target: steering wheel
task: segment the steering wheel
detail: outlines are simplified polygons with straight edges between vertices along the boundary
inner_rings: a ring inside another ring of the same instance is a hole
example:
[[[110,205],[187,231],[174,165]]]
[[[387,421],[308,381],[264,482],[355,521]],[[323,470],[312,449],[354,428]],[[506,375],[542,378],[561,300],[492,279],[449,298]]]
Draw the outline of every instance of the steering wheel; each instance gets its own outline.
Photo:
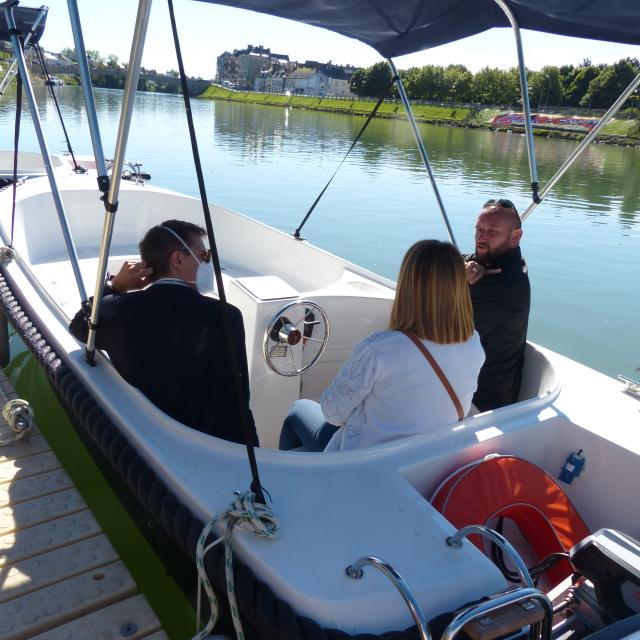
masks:
[[[277,374],[287,377],[291,377],[299,375],[317,363],[324,351],[328,342],[329,334],[329,323],[325,311],[316,303],[306,300],[298,300],[287,305],[274,315],[265,332],[263,346],[265,359],[270,368]]]

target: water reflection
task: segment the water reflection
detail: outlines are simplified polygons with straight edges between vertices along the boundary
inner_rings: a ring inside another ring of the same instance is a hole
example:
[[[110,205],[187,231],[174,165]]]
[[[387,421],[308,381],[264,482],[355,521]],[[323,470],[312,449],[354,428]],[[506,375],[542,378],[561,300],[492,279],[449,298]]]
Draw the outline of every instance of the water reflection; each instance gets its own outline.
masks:
[[[299,163],[331,168],[337,165],[362,126],[364,118],[287,109],[220,102],[216,104],[213,126],[216,145],[244,162],[273,161],[273,154],[295,156]],[[469,130],[455,127],[422,125],[421,129],[436,175],[445,181],[456,177],[463,189],[472,189],[474,185],[483,193],[510,194],[527,202],[529,195],[526,186],[529,180],[526,144],[523,134]],[[624,228],[637,223],[640,204],[640,183],[628,176],[637,175],[640,168],[640,153],[636,150],[594,144],[574,165],[554,189],[554,200],[564,202],[563,213],[575,209],[585,211],[588,218],[597,222],[600,213],[609,216],[615,212]],[[392,166],[407,172],[410,180],[424,179],[424,169],[408,125],[405,121],[376,120],[372,122],[354,150],[349,161],[371,176],[381,176]],[[544,185],[575,147],[575,142],[539,138],[535,140],[541,184]]]
[[[535,340],[608,373],[633,373],[637,358],[627,346],[637,342],[635,326],[640,313],[640,296],[636,295],[640,272],[636,262],[640,251],[640,150],[595,144],[574,165],[526,223],[523,244],[534,288],[530,335]],[[366,119],[362,116],[349,116],[287,108],[194,100],[192,105],[209,198],[291,233],[342,159]],[[336,177],[304,229],[304,235],[318,245],[388,277],[395,278],[403,252],[418,237],[447,238],[436,203],[410,129],[406,121],[374,119]],[[528,162],[524,135],[439,126],[419,125],[458,241],[463,251],[472,249],[474,220],[482,202],[490,197],[509,197],[522,209],[530,202]],[[153,183],[197,196],[197,186],[181,96],[145,93],[137,96],[127,154],[128,160],[141,161],[153,177]],[[57,92],[75,153],[92,153],[80,89],[62,86]],[[122,98],[120,90],[95,90],[95,94],[106,157],[112,157]],[[542,186],[576,147],[573,141],[535,138],[540,178]],[[39,86],[39,109],[53,153],[63,150],[62,133],[53,105]],[[0,129],[5,147],[11,145],[15,96],[8,92],[0,100]],[[35,136],[26,113],[21,138],[21,149],[36,150]]]

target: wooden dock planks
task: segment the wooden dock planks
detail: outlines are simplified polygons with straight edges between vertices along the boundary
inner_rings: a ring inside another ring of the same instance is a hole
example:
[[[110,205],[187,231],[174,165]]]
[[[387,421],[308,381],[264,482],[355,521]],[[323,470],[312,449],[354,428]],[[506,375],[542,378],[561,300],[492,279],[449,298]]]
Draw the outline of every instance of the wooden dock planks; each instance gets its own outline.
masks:
[[[161,640],[168,638],[143,595],[137,593],[137,587],[67,474],[35,425],[28,435],[20,441],[0,448],[0,639],[5,640],[64,640],[125,637],[135,639]],[[0,370],[0,408],[10,399],[17,397],[4,373]],[[0,443],[10,436],[11,430],[0,417]]]

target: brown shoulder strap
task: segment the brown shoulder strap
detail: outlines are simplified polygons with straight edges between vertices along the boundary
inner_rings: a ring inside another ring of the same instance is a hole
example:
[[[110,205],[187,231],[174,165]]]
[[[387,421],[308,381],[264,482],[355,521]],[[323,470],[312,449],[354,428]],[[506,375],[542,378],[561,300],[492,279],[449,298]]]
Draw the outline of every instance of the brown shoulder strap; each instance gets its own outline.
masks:
[[[447,391],[455,407],[458,414],[458,419],[462,420],[464,416],[462,406],[453,388],[442,370],[435,359],[419,338],[413,333],[403,332],[416,346],[422,353],[429,363]]]

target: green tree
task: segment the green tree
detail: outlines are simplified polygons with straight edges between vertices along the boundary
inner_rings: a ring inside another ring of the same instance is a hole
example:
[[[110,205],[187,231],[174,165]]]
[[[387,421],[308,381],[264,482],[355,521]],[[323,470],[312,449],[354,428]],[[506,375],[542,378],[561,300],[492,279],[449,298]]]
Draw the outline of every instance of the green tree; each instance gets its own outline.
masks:
[[[590,105],[591,108],[605,109],[609,107],[620,95],[635,77],[640,69],[640,62],[635,58],[625,58],[606,68],[593,79],[589,84],[587,93],[582,98],[580,102],[581,107]]]
[[[366,69],[359,69],[353,75],[350,82],[351,91],[357,95],[364,96],[378,97],[386,91],[391,81],[392,77],[390,69],[386,62],[379,62]]]
[[[576,68],[573,73],[568,79],[564,94],[565,102],[568,106],[579,106],[589,89],[590,82],[599,75],[600,71],[598,67],[591,65],[589,60],[585,60],[583,64]]]
[[[64,48],[60,51],[60,55],[61,55],[70,60],[75,61],[77,60],[76,55],[75,48],[70,48],[66,47],[68,48]]]
[[[562,104],[564,97],[560,69],[554,66],[544,66],[540,72],[529,72],[528,83],[531,106],[533,110],[539,109],[541,105],[551,105],[558,106]]]
[[[495,68],[486,67],[477,72],[474,76],[472,85],[474,100],[483,104],[502,105],[513,105],[521,102],[517,69],[511,69],[506,71]]]
[[[446,99],[451,102],[470,102],[473,98],[473,74],[463,65],[448,65],[443,72],[443,78],[446,89]]]
[[[445,83],[443,71],[442,67],[431,65],[426,65],[413,71],[407,79],[407,93],[409,98],[421,100],[445,100],[447,97],[447,87]]]
[[[91,66],[99,67],[104,66],[105,62],[104,58],[101,55],[98,50],[86,50],[87,58]]]
[[[567,104],[567,94],[568,88],[575,74],[575,67],[572,65],[562,65],[559,69],[562,87],[562,104]]]
[[[109,54],[107,57],[107,67],[114,69],[119,69],[119,57],[113,54]]]

